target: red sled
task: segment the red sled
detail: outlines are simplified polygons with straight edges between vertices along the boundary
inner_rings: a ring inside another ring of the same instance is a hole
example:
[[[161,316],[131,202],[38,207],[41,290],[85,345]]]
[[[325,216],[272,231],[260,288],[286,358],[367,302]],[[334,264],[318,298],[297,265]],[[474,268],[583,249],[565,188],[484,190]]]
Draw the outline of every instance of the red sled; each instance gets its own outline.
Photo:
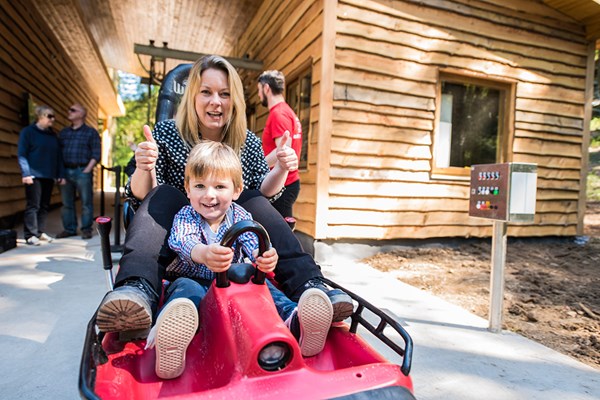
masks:
[[[80,368],[79,388],[82,398],[91,399],[265,399],[313,399],[380,400],[384,399],[415,400],[410,372],[413,345],[411,337],[396,320],[355,294],[327,279],[323,280],[332,287],[342,289],[359,305],[350,318],[350,324],[343,322],[335,324],[330,329],[324,350],[315,356],[303,358],[296,340],[278,315],[271,296],[264,282],[265,276],[250,264],[234,264],[227,273],[220,273],[199,306],[200,328],[188,348],[184,373],[176,379],[162,380],[155,375],[155,349],[144,350],[146,340],[121,341],[117,333],[102,334],[96,327],[96,313],[88,324]],[[261,251],[268,248],[268,236],[261,225],[253,221],[244,221],[233,226],[223,240],[223,245],[231,245],[239,234],[250,231],[258,234]],[[359,324],[403,358],[401,365],[389,362],[356,333]],[[112,283],[112,265],[109,240],[110,218],[100,216],[97,220],[101,238],[103,259],[108,280]],[[384,331],[387,326],[403,340],[402,346],[391,339]],[[368,321],[379,320],[374,324]]]

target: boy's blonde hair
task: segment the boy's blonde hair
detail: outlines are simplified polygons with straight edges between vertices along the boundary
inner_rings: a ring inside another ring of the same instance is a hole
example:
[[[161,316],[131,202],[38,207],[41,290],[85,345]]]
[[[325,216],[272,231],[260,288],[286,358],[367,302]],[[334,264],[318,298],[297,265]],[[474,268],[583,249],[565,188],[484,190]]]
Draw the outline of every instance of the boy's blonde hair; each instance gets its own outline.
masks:
[[[239,157],[231,147],[221,142],[209,141],[202,141],[194,146],[190,152],[185,169],[185,188],[189,190],[189,181],[191,177],[199,178],[211,176],[231,178],[235,189],[243,190],[243,184],[242,169]]]

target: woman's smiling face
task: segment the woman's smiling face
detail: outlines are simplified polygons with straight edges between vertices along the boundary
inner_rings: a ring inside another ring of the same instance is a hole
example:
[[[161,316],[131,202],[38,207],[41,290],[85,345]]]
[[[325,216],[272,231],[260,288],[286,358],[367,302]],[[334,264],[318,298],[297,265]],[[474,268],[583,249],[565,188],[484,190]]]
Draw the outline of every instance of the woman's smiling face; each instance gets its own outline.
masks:
[[[199,128],[202,138],[217,141],[221,141],[221,135],[223,128],[227,123],[230,117],[232,104],[230,96],[230,91],[227,74],[221,70],[213,69],[206,69],[201,76],[202,80],[199,92],[194,98],[195,104],[195,110],[197,114],[199,122]]]

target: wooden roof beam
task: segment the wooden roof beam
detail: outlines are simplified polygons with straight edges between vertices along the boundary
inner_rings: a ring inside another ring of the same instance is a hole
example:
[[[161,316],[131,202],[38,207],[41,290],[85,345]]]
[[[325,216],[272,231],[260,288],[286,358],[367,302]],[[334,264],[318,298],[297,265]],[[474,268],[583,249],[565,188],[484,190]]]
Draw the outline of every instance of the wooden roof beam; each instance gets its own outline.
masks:
[[[134,53],[152,56],[166,60],[168,58],[194,62],[207,54],[186,51],[171,49],[165,46],[161,47],[150,45],[145,45],[134,43]],[[236,58],[221,56],[232,64],[236,68],[259,71],[263,71],[263,62],[244,58]]]

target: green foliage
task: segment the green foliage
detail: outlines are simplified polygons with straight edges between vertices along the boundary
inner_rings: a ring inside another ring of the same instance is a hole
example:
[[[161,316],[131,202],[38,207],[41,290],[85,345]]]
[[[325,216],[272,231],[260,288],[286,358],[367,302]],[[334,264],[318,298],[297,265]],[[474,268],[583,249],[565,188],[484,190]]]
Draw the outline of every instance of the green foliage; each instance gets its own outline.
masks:
[[[588,174],[587,181],[587,201],[600,201],[600,171],[593,171]]]
[[[592,119],[590,128],[591,132],[590,145],[592,147],[600,147],[600,117],[597,117]]]
[[[591,134],[589,152],[589,160],[587,182],[587,201],[600,201],[600,122],[600,118],[593,118],[591,126]]]
[[[133,151],[132,147],[145,140],[143,134],[143,125],[148,124],[152,127],[156,108],[156,99],[158,91],[158,87],[153,87],[152,94],[150,101],[150,123],[148,123],[148,93],[144,94],[139,100],[129,100],[124,102],[126,112],[125,116],[117,118],[117,128],[113,138],[113,147],[112,152],[113,166],[119,165],[124,167],[133,155]]]

